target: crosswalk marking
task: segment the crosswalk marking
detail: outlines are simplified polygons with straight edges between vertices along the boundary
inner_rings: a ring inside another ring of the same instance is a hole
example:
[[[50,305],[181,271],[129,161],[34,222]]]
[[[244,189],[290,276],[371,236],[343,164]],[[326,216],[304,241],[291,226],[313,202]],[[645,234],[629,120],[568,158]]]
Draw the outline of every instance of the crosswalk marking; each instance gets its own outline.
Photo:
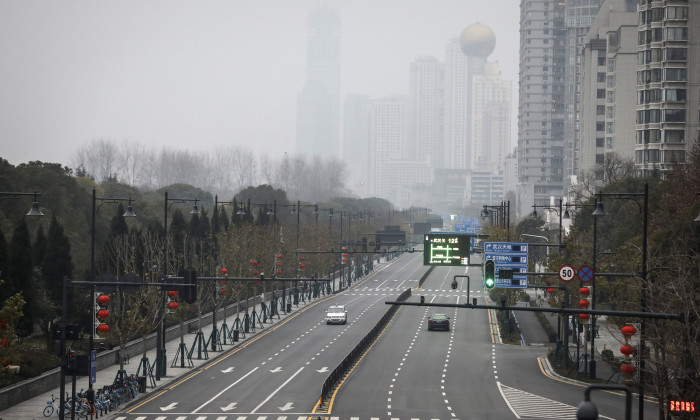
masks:
[[[497,381],[500,392],[513,413],[518,419],[525,418],[552,419],[567,419],[576,418],[577,407],[576,407],[534,394],[504,385]],[[600,416],[602,418],[614,420],[608,417]]]

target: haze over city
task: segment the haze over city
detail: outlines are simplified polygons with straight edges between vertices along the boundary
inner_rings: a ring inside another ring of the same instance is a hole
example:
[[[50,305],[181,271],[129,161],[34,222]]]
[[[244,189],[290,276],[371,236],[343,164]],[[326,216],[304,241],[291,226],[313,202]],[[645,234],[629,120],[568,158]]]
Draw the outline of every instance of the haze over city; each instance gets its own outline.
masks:
[[[119,2],[62,1],[58,2],[16,1],[0,3],[0,53],[4,59],[0,71],[0,156],[15,164],[36,160],[69,164],[75,150],[94,139],[135,142],[158,149],[162,147],[192,150],[212,150],[217,146],[247,146],[256,154],[266,153],[275,156],[295,152],[296,100],[304,85],[307,47],[307,26],[310,12],[319,4],[318,0],[295,1],[274,0],[259,2],[225,1],[187,2],[183,1]],[[505,79],[513,82],[513,99],[517,98],[519,7],[513,0],[477,1],[362,0],[350,2],[320,2],[341,11],[341,98],[348,93],[366,94],[373,98],[408,93],[409,64],[418,57],[431,56],[443,60],[447,41],[458,36],[469,25],[480,22],[492,28],[498,42],[488,61],[498,61]]]

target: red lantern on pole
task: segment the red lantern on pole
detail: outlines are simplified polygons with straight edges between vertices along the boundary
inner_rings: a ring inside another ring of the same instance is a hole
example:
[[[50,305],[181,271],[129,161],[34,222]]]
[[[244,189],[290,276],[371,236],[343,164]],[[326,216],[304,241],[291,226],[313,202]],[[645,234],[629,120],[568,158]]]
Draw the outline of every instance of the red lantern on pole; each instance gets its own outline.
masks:
[[[589,318],[589,314],[583,313],[581,314],[579,314],[579,318],[583,321],[586,322]]]
[[[109,303],[110,299],[111,298],[107,295],[103,294],[99,296],[98,299],[99,304],[103,306]]]
[[[178,308],[178,303],[174,301],[172,301],[168,304],[168,308],[171,310],[174,310]]]
[[[278,262],[275,264],[279,267],[283,266],[282,265],[282,262]]]
[[[303,269],[301,270],[305,269],[305,265],[304,263],[300,263],[299,265],[300,269]]]
[[[556,289],[552,288],[548,288],[547,291],[548,293],[553,294],[556,292]]]
[[[220,269],[220,273],[225,276],[226,276],[228,271],[227,268],[223,267]]]
[[[253,270],[252,273],[255,277],[256,276],[260,274],[259,273],[257,270]]]
[[[252,260],[251,262],[253,266],[257,266],[258,265],[258,261],[256,260]]]
[[[630,363],[622,363],[620,366],[620,370],[627,375],[630,375],[634,373],[635,371],[635,366]]]
[[[586,299],[581,299],[579,303],[579,304],[581,307],[582,308],[587,308],[589,304],[589,301]]]
[[[623,355],[628,356],[632,355],[633,354],[635,350],[634,346],[633,346],[629,344],[625,344],[621,346],[620,351]]]
[[[283,273],[283,271],[282,270],[278,270],[277,273],[278,275],[282,275]]]
[[[637,332],[635,327],[630,325],[627,325],[621,328],[621,330],[622,334],[628,337],[632,336],[633,335]]]
[[[283,255],[282,254],[278,254],[277,257],[278,259],[282,259],[283,257]]]
[[[168,294],[172,300],[173,299],[177,296],[178,296],[178,291],[173,290],[169,290],[171,291],[168,291]]]
[[[102,319],[106,319],[109,315],[109,311],[105,309],[103,309],[97,312],[97,314],[98,318]]]
[[[226,291],[225,289],[221,289],[220,291],[220,295],[223,295],[221,296],[225,295]]]
[[[97,328],[98,332],[103,333],[109,332],[110,329],[108,325],[106,324],[99,324]]]
[[[589,295],[590,291],[590,289],[586,287],[581,287],[579,291],[582,296],[585,297]]]

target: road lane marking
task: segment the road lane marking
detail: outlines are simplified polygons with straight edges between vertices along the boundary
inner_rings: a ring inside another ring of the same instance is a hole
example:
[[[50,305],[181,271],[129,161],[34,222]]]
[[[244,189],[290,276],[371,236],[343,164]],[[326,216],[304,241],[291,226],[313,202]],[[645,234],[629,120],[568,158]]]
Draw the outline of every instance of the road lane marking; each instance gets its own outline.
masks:
[[[289,378],[281,385],[276,389],[264,400],[256,407],[251,411],[251,414],[256,412],[259,408],[269,401],[272,397],[284,387],[301,372],[304,368],[305,367],[301,367]]]
[[[207,405],[234,386],[236,385],[248,376],[258,369],[258,367],[255,367],[250,371],[246,374],[230,385],[217,394],[209,400],[207,401],[199,407],[195,409],[192,413],[195,413]]]

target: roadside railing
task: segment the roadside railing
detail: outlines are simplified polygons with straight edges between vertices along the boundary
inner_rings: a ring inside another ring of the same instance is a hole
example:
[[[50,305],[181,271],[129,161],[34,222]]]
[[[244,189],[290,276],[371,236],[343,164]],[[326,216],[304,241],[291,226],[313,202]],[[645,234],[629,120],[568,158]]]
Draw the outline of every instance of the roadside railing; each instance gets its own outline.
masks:
[[[345,358],[330,374],[324,383],[322,387],[320,399],[320,406],[327,402],[337,385],[364,354],[369,347],[375,340],[397,311],[400,306],[392,305],[372,329],[350,352]],[[407,289],[395,300],[400,301],[406,301],[411,295],[411,289]]]

